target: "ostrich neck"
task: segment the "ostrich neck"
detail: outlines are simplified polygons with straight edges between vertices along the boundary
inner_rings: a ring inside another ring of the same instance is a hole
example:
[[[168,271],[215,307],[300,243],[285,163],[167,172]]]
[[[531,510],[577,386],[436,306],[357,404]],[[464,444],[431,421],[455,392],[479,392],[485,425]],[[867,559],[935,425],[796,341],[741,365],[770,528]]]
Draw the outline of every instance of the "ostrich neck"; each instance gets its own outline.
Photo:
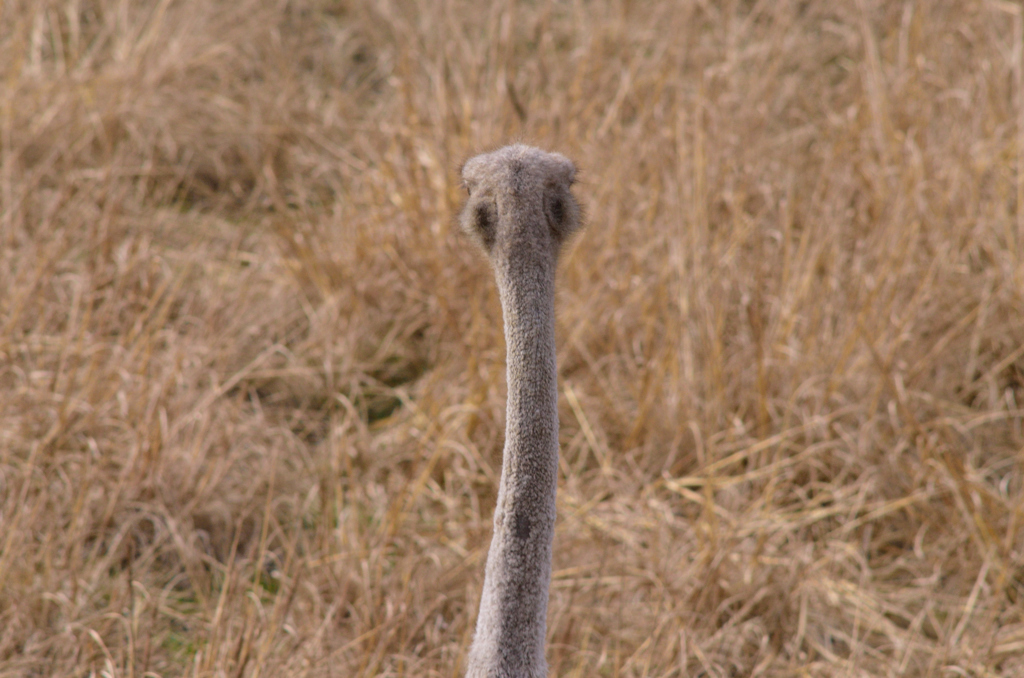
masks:
[[[469,657],[469,677],[539,678],[547,675],[544,646],[556,504],[558,448],[557,389],[554,325],[554,261],[540,257],[541,261],[518,260],[495,266],[503,311],[507,353],[508,392],[506,434],[500,483],[494,519],[494,532],[488,557],[476,635]]]

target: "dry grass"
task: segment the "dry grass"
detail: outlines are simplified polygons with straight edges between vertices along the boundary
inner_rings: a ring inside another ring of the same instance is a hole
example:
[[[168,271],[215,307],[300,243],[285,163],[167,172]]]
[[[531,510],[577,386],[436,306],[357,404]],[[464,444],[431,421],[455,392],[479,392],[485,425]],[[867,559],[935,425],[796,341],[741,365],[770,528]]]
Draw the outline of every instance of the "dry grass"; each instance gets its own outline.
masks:
[[[370,4],[321,0],[7,0],[0,12],[0,676],[459,676],[472,632],[500,464],[505,392],[500,309],[488,268],[454,230],[458,163],[472,153],[518,138],[570,154],[581,165],[589,228],[566,258],[558,285],[562,463],[548,652],[554,676],[1009,676],[1024,673],[1024,75],[1021,7],[1006,1],[474,3],[457,0],[394,0]]]

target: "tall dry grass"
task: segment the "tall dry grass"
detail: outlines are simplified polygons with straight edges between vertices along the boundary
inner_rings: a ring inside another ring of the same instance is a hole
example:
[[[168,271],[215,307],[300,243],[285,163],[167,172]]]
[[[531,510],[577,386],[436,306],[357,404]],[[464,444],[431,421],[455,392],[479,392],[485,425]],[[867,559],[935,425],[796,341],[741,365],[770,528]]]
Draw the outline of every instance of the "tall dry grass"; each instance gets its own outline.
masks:
[[[575,157],[590,225],[564,261],[558,298],[562,452],[548,653],[554,676],[1013,676],[1024,672],[1024,295],[1024,20],[1019,4],[995,1],[469,3],[461,0],[237,0],[7,0],[0,16],[0,676],[459,676],[471,637],[500,466],[505,390],[500,308],[488,268],[451,225],[460,198],[457,164],[474,152],[519,138]]]

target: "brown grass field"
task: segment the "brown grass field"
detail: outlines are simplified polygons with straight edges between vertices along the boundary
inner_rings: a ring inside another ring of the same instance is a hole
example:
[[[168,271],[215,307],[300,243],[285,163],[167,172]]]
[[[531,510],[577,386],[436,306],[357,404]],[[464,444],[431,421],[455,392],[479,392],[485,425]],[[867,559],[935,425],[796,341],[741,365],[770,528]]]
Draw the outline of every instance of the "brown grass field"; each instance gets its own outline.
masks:
[[[445,0],[4,0],[0,19],[0,677],[460,676],[475,621],[502,453],[505,383],[501,311],[489,266],[453,224],[463,194],[457,168],[470,155],[519,139],[576,159],[588,226],[561,262],[558,297],[561,474],[548,638],[553,677],[1022,677],[1024,672],[1024,12],[1009,0],[679,0],[494,3]]]

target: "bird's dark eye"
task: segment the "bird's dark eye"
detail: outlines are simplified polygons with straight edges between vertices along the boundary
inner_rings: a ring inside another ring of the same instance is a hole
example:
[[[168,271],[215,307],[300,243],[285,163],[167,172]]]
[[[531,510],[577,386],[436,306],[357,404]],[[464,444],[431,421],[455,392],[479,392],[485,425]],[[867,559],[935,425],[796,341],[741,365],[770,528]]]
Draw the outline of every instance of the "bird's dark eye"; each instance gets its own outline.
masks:
[[[482,231],[490,230],[491,226],[491,221],[489,212],[486,205],[481,204],[476,207],[475,214],[477,228]]]
[[[487,204],[483,203],[476,206],[474,213],[475,226],[485,246],[490,249],[494,242],[495,236],[494,221],[492,213]]]
[[[564,222],[565,216],[565,207],[561,197],[556,197],[551,202],[549,206],[550,214],[552,220],[555,226],[560,226]]]

